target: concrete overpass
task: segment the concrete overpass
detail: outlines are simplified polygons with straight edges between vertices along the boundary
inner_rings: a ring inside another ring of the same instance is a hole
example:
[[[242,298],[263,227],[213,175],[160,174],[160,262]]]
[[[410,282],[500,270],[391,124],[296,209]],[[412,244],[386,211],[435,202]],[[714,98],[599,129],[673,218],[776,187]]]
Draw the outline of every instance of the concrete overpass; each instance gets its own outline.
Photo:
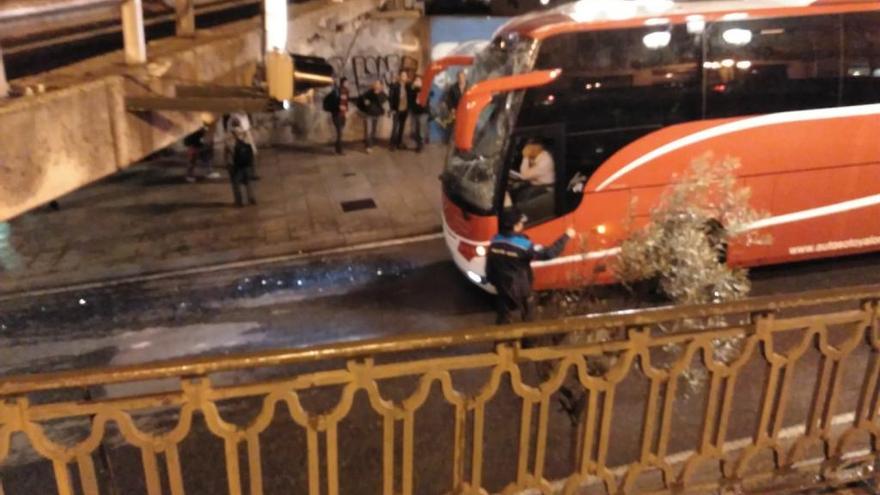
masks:
[[[0,221],[11,218],[124,168],[177,141],[200,126],[201,114],[185,106],[186,111],[132,111],[131,102],[138,98],[179,97],[180,87],[249,86],[264,56],[263,26],[260,18],[248,19],[209,29],[195,30],[191,11],[178,10],[177,36],[144,43],[142,30],[139,39],[130,39],[131,31],[126,31],[126,49],[34,76],[7,82],[0,64]],[[288,44],[350,22],[380,7],[384,0],[315,0],[289,6]],[[123,21],[129,15],[136,19],[138,13],[124,10],[140,4],[140,0],[121,1]],[[10,88],[21,96],[5,97]]]

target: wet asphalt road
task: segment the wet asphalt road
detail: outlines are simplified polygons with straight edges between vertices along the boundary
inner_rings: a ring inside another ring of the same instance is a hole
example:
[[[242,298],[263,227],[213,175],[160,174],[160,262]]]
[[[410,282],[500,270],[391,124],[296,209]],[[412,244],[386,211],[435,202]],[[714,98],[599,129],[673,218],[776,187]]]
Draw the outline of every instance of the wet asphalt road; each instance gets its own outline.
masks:
[[[357,252],[231,272],[220,272],[26,298],[0,300],[0,375],[152,361],[182,356],[234,351],[303,346],[409,332],[445,329],[491,323],[491,298],[466,281],[448,258],[442,239],[373,251]]]
[[[0,301],[0,375],[151,361],[174,357],[271,348],[291,347],[420,331],[438,330],[492,323],[491,299],[464,279],[449,260],[442,239],[371,251],[365,251],[255,268]],[[755,295],[880,282],[880,254],[758,269],[752,272]],[[263,447],[267,475],[267,493],[300,493],[306,491],[302,432],[280,413],[275,415],[271,435],[265,435]],[[347,419],[340,438],[354,439],[341,447],[343,493],[361,493],[359,486],[380,486],[377,446],[368,432],[377,431],[376,417],[364,402]],[[518,424],[519,404],[509,391],[501,391],[486,419],[493,427],[487,439],[486,455],[495,461],[485,474],[486,483],[498,491],[510,478]],[[181,446],[185,466],[187,493],[220,493],[226,488],[221,453],[211,450],[218,442],[198,423],[190,439]],[[612,436],[619,447],[611,452],[611,465],[628,462],[637,452],[625,446],[637,446],[646,391],[644,381],[628,380],[620,388]],[[0,469],[8,493],[52,493],[51,467],[20,441],[14,443],[12,457]],[[451,437],[420,434],[417,438],[417,493],[441,493],[448,469],[435,469],[448,461]],[[753,408],[766,372],[757,367],[739,380],[728,438],[740,438],[754,430],[757,411]],[[125,493],[144,493],[138,455],[131,447],[122,447],[111,430],[106,440],[119,488]],[[570,463],[571,428],[562,410],[554,406],[551,415],[551,453],[547,471],[551,478],[563,476]],[[701,415],[677,414],[675,428],[679,433],[669,450],[676,453],[696,445]],[[418,421],[430,431],[444,431],[447,409],[438,405],[422,410]],[[798,366],[805,371],[795,376],[795,389],[812,390],[819,357],[812,354]],[[53,426],[53,438],[81,438],[89,423],[72,420]],[[809,393],[793,401],[784,424],[792,427],[802,422],[808,408]],[[166,430],[177,421],[175,411],[166,411],[139,426],[146,430]],[[859,383],[868,358],[861,354],[853,356],[843,383]],[[676,399],[676,411],[701,411],[704,393]],[[224,405],[224,417],[253,417],[255,404]],[[842,396],[841,413],[854,407],[858,387],[847,387]],[[608,301],[608,308],[621,308],[624,298]],[[101,484],[110,483],[100,468]],[[476,390],[482,379],[466,387]]]
[[[272,265],[30,297],[0,300],[0,375],[149,362],[177,357],[248,350],[297,347],[421,331],[435,331],[493,323],[492,299],[465,280],[452,263],[441,238],[368,251],[360,251]],[[880,282],[880,253],[752,270],[754,296]],[[608,308],[620,308],[624,301],[609,300]]]

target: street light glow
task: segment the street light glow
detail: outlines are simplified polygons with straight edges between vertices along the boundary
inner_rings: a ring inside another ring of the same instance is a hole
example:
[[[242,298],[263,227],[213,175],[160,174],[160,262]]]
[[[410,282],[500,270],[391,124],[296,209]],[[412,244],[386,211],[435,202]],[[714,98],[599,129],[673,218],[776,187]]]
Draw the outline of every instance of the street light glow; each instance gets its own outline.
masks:
[[[288,13],[286,0],[264,0],[265,10],[265,21],[266,47],[267,51],[275,51],[286,52],[287,48],[288,28]]]
[[[643,44],[649,49],[656,50],[668,46],[671,40],[671,33],[667,31],[659,31],[646,34],[643,38]]]
[[[743,46],[751,42],[752,38],[752,33],[749,29],[735,28],[725,30],[722,34],[722,38],[729,44],[736,46]]]

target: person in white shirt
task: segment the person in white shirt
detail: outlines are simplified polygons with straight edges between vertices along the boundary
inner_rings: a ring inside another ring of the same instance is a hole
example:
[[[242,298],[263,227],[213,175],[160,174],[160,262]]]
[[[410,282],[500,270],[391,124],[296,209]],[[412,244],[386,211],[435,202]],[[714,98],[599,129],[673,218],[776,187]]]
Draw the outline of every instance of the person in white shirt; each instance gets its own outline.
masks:
[[[555,182],[555,164],[552,155],[546,150],[541,142],[536,140],[530,140],[525,146],[523,150],[523,158],[520,168],[519,174],[520,178],[533,186],[552,186]]]
[[[514,203],[523,202],[552,191],[555,180],[555,162],[550,152],[546,150],[542,142],[536,139],[530,139],[523,148],[522,154],[523,158],[518,172],[511,170],[511,176],[517,181],[509,188]]]

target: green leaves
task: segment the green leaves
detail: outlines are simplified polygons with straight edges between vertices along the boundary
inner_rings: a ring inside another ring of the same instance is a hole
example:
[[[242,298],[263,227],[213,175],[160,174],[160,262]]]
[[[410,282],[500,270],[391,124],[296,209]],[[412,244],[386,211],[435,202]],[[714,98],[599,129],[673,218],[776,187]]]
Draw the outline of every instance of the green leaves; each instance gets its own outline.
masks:
[[[693,160],[690,167],[684,175],[675,178],[664,192],[656,208],[652,209],[648,225],[634,232],[622,244],[616,268],[617,275],[626,284],[656,279],[663,293],[677,304],[690,304],[739,299],[751,290],[746,270],[731,268],[721,261],[729,243],[734,240],[748,244],[771,242],[748,229],[750,225],[767,215],[750,207],[751,190],[738,184],[736,171],[740,166],[739,159],[729,157],[716,161],[711,153],[707,153]]]

